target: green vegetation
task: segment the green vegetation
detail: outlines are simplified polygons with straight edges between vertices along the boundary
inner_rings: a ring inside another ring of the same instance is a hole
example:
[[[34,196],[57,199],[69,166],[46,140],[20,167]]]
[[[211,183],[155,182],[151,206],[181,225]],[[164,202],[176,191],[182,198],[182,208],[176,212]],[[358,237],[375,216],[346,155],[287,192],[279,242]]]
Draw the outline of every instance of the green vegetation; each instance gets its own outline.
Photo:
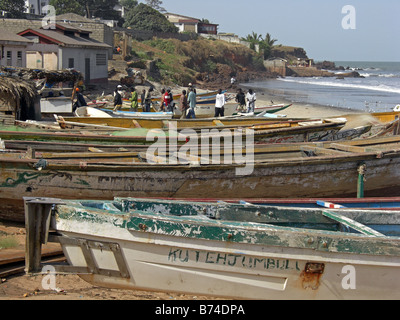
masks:
[[[180,85],[186,85],[190,82],[194,82],[195,79],[200,80],[204,78],[208,75],[215,74],[224,71],[229,74],[236,74],[245,70],[250,71],[264,71],[263,59],[254,51],[240,44],[234,44],[222,41],[204,39],[200,37],[196,40],[182,41],[175,39],[154,39],[142,42],[134,40],[132,44],[133,51],[132,55],[142,60],[150,59],[156,61],[156,65],[159,71],[159,75],[153,75],[148,79],[164,82],[171,82]]]
[[[8,16],[11,18],[19,18],[23,17],[23,13],[25,8],[25,1],[23,0],[0,0],[0,10],[8,12]]]
[[[158,11],[147,5],[141,3],[128,11],[125,17],[124,27],[128,28],[128,27],[139,30],[147,30],[157,32],[169,32],[176,33],[178,32],[178,28],[168,21],[166,17]]]
[[[56,14],[58,15],[68,13],[73,13],[88,17],[96,17],[100,18],[107,17],[107,19],[119,20],[119,15],[117,11],[113,10],[114,6],[118,4],[118,0],[50,0],[49,4],[56,8]]]
[[[5,249],[17,247],[19,245],[17,240],[14,237],[10,236],[9,236],[5,233],[0,231],[0,250]]]
[[[263,38],[261,34],[260,35],[254,32],[251,33],[253,34],[249,34],[246,38],[241,39],[250,43],[250,47],[254,50],[257,44],[258,46],[259,44],[259,49],[263,51],[264,56],[264,59],[268,59],[271,55],[272,50],[274,45],[277,40],[278,39],[273,39],[271,35],[268,32],[264,38]]]

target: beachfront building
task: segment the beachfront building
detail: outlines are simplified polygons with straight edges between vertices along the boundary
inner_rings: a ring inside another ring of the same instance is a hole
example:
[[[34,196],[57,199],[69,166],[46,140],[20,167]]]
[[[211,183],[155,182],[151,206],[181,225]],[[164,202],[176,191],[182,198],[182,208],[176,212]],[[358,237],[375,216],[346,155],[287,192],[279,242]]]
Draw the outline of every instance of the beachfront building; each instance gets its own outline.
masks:
[[[49,5],[49,0],[25,0],[26,13],[37,15],[43,15],[43,16],[47,14],[47,10],[44,10],[44,7],[48,5]]]
[[[26,61],[27,68],[35,68],[53,70],[74,69],[82,73],[86,84],[93,83],[103,83],[108,81],[108,54],[111,47],[107,44],[95,40],[90,37],[91,31],[75,27],[65,23],[61,23],[57,22],[54,29],[31,29],[27,29],[19,33],[19,35],[34,42],[27,46]]]
[[[26,67],[26,56],[27,46],[32,43],[32,41],[7,30],[3,30],[0,34],[0,45],[1,49],[0,56],[0,65],[3,66]]]
[[[180,33],[187,32],[192,32],[200,34],[207,34],[216,35],[218,32],[218,24],[205,23],[200,20],[196,18],[181,15],[172,13],[165,13],[165,17],[178,28]]]

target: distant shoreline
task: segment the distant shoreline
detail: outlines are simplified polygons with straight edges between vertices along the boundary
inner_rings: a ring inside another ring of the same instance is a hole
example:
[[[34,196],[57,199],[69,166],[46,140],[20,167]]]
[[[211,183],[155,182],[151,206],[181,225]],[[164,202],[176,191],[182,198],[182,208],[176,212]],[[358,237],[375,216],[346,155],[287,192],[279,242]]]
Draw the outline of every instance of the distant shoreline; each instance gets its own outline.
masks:
[[[257,100],[256,105],[265,105],[278,104],[292,104],[292,106],[282,111],[282,114],[285,114],[288,118],[292,117],[297,118],[301,118],[326,117],[339,116],[351,113],[363,113],[362,111],[358,110],[351,109],[331,106],[318,104],[298,102],[293,102],[287,98],[278,97],[273,95],[268,88],[254,88],[257,96]],[[251,83],[242,83],[237,86],[245,89],[252,88]]]

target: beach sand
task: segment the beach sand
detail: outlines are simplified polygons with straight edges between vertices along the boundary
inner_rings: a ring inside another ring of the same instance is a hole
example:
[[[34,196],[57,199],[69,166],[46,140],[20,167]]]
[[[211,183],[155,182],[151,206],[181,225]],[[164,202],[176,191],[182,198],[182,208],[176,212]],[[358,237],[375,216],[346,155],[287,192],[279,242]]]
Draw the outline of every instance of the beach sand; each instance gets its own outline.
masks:
[[[214,300],[217,298],[182,294],[171,293],[167,293],[110,289],[99,287],[89,284],[76,275],[56,275],[56,284],[57,290],[45,290],[42,282],[47,280],[42,275],[32,276],[21,274],[11,276],[0,279],[0,300],[161,300],[165,301],[174,300],[203,300],[210,299]],[[323,106],[298,104],[296,103],[281,113],[286,114],[288,118],[323,118],[340,116],[349,113],[356,113],[356,111],[327,107]],[[13,249],[0,249],[0,259],[12,250],[18,250],[22,256],[24,252],[25,230],[23,226],[10,226],[9,224],[0,222],[0,236],[6,234],[15,238],[19,241],[18,247]],[[273,98],[266,93],[257,93],[257,105],[270,105]],[[274,104],[284,103],[287,104],[291,102],[274,100]]]

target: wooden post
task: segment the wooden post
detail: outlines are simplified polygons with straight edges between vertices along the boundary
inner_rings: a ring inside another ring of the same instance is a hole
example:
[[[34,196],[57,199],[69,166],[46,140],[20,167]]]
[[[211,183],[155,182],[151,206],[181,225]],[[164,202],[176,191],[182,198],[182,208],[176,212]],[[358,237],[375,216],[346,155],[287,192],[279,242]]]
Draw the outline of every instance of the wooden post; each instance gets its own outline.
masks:
[[[48,233],[50,224],[51,212],[53,204],[61,202],[57,199],[43,198],[32,198],[24,197],[25,213],[26,242],[25,255],[25,273],[33,273],[40,272],[41,262],[41,254],[42,244],[46,244],[48,239]]]

